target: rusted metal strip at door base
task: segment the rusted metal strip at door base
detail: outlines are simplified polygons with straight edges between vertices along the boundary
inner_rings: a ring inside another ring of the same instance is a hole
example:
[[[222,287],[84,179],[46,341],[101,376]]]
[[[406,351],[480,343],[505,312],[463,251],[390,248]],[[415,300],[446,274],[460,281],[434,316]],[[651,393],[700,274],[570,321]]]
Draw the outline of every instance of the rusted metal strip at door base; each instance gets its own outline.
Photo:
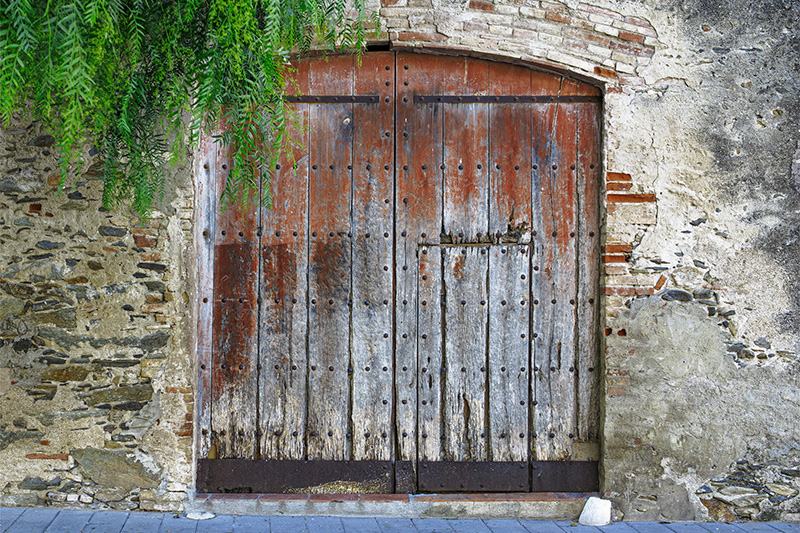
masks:
[[[424,461],[419,464],[418,476],[420,492],[525,492],[529,490],[530,484],[528,462],[478,462]]]
[[[593,492],[599,490],[598,465],[597,461],[534,461],[530,464],[532,468],[531,491],[536,492]]]
[[[289,103],[327,104],[358,103],[379,103],[380,99],[380,95],[303,95],[299,96],[289,96],[285,97],[285,101]]]
[[[314,461],[292,460],[201,459],[198,463],[197,481],[197,492],[218,493],[389,493],[394,492],[394,470],[390,461],[338,461],[322,460]]]
[[[597,96],[554,96],[532,95],[500,95],[496,96],[476,95],[414,95],[414,104],[425,103],[435,103],[468,104],[483,103],[488,104],[496,103],[500,104],[517,103],[535,103],[539,104],[556,103],[596,103],[601,101],[601,97]]]

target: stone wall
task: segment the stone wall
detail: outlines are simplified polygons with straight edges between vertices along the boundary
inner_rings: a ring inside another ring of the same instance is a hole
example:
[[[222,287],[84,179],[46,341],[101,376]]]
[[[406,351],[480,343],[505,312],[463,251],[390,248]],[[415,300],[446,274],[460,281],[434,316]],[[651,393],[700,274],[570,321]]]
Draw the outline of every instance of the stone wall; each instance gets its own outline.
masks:
[[[800,260],[800,101],[800,4],[789,0],[711,2],[667,0],[569,2],[525,1],[384,0],[372,4],[383,16],[385,35],[393,47],[438,53],[473,54],[533,64],[588,79],[605,88],[604,152],[606,173],[604,234],[605,380],[602,487],[624,519],[800,519]],[[170,195],[146,228],[121,212],[99,211],[100,184],[94,166],[77,178],[78,187],[56,195],[51,137],[21,118],[0,133],[0,464],[0,505],[72,501],[124,508],[177,509],[192,487],[193,318],[192,181],[190,169],[175,169]],[[117,471],[114,483],[103,475]]]
[[[88,149],[86,171],[69,177],[76,185],[59,192],[53,138],[21,114],[0,136],[0,388],[0,505],[38,505],[61,502],[125,509],[177,509],[192,485],[192,447],[193,379],[186,269],[193,256],[186,253],[192,241],[192,197],[183,195],[192,188],[187,169],[177,169],[170,180],[171,194],[147,225],[140,225],[122,209],[110,213],[101,208],[100,164],[95,149]]]

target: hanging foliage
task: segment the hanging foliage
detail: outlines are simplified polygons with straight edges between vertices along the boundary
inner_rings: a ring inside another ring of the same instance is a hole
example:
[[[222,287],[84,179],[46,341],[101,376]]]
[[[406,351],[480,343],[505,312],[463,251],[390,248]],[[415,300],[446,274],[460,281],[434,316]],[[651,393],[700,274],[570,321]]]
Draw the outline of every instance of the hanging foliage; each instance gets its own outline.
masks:
[[[104,162],[104,205],[109,209],[130,198],[134,210],[145,220],[163,189],[166,160],[179,161],[187,140],[196,145],[201,131],[225,123],[224,133],[217,140],[232,149],[233,161],[222,196],[223,203],[248,200],[261,191],[269,202],[269,173],[283,143],[285,114],[283,96],[289,53],[309,51],[313,47],[360,52],[365,44],[367,22],[377,26],[376,15],[367,18],[363,0],[0,0],[0,118],[7,125],[15,111],[32,103],[34,117],[44,122],[57,139],[63,183],[69,168],[82,166],[82,149],[91,139],[101,150]]]

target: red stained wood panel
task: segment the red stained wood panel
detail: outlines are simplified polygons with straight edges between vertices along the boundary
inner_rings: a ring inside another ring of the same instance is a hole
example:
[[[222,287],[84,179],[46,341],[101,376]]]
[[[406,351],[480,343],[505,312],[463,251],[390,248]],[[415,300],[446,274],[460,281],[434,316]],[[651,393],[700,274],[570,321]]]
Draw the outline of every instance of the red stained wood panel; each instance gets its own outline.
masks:
[[[538,169],[538,187],[534,188],[534,210],[542,217],[538,230],[538,252],[534,260],[534,298],[539,301],[534,310],[534,364],[540,369],[534,375],[535,400],[537,404],[534,410],[534,426],[537,437],[533,442],[536,460],[563,460],[571,457],[575,425],[575,341],[577,284],[575,166],[575,105],[545,104],[540,116],[534,111],[535,128],[533,152]]]
[[[388,460],[392,457],[393,333],[393,243],[394,109],[393,103],[394,83],[394,54],[390,52],[366,54],[360,67],[355,70],[355,94],[378,94],[380,98],[378,104],[357,104],[353,106],[354,138],[352,220],[353,247],[352,280],[352,395],[353,459],[358,460]]]
[[[304,459],[307,393],[308,353],[307,349],[308,317],[307,283],[308,265],[308,125],[308,104],[294,104],[287,109],[288,124],[286,147],[274,172],[272,183],[273,209],[262,209],[260,349],[259,356],[261,364],[259,384],[260,448],[262,459]],[[308,90],[308,60],[297,63],[294,75],[295,88],[306,94]]]
[[[489,104],[489,134],[490,138],[489,155],[490,190],[489,199],[489,233],[497,239],[507,242],[530,242],[531,220],[531,156],[530,152],[531,124],[530,104],[512,104]],[[489,75],[492,95],[531,94],[531,71],[523,67],[491,62]]]
[[[489,182],[488,157],[489,131],[489,104],[440,104],[443,109],[443,158],[440,167],[444,184],[443,232],[451,236],[453,242],[473,242],[488,233],[488,198]],[[442,82],[442,94],[487,94],[489,87],[489,62],[461,57],[448,57],[444,62],[440,75]]]
[[[353,432],[350,426],[350,354],[351,242],[351,224],[352,175],[353,153],[353,104],[321,104],[309,106],[309,165],[309,324],[308,345],[309,353],[307,449],[307,459],[347,460],[351,458],[351,444],[346,435]],[[351,94],[354,57],[338,56],[312,63],[309,75],[310,94]]]
[[[549,451],[548,442],[548,429],[550,422],[550,377],[549,362],[554,343],[552,327],[555,319],[554,309],[550,301],[555,298],[554,275],[555,247],[549,237],[555,229],[554,216],[549,198],[553,194],[550,169],[554,159],[552,152],[555,142],[554,134],[556,114],[556,106],[547,104],[531,105],[531,158],[532,180],[531,190],[533,251],[532,256],[531,291],[532,304],[531,349],[533,363],[531,397],[532,459],[545,460]],[[545,94],[558,94],[560,83],[553,83],[551,77],[541,81],[551,85],[543,90]]]
[[[422,442],[417,430],[418,416],[435,423],[435,413],[422,414],[417,412],[418,378],[418,263],[419,243],[438,243],[442,217],[442,181],[439,167],[442,159],[442,107],[434,104],[414,105],[413,94],[429,94],[441,90],[437,76],[431,76],[431,72],[440,72],[443,57],[399,52],[396,57],[396,107],[397,121],[395,212],[395,285],[396,295],[395,318],[395,419],[398,460],[417,461],[417,441],[427,446],[420,454],[433,454],[431,458],[438,457],[438,442],[428,441]],[[421,265],[429,265],[433,258],[420,256]],[[440,316],[425,315],[425,319],[436,323]],[[422,343],[425,347],[435,348],[433,341]],[[429,393],[438,398],[438,392],[427,389]],[[440,309],[429,308],[434,313],[440,313]],[[439,331],[438,325],[430,331]],[[438,383],[432,385],[438,391]]]
[[[255,433],[257,424],[257,409],[252,408],[257,404],[258,312],[257,296],[258,280],[258,206],[251,204],[247,209],[234,204],[224,210],[218,205],[214,230],[213,339],[211,398],[212,409],[211,424],[211,445],[216,448],[216,458],[251,458],[257,453]],[[226,152],[217,156],[216,183],[217,191],[221,191],[230,168],[231,158]]]

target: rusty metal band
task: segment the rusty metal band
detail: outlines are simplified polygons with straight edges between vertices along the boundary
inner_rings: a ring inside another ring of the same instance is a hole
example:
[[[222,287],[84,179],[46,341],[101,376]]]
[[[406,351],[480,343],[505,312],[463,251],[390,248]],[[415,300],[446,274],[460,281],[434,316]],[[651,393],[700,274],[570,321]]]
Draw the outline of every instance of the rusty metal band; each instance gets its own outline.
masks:
[[[289,96],[285,97],[285,101],[289,103],[331,104],[352,103],[378,103],[381,96],[375,95],[302,95],[300,96]]]
[[[531,461],[531,492],[594,492],[599,491],[598,463],[594,461]]]
[[[480,462],[422,461],[419,465],[418,474],[419,492],[528,492],[530,485],[530,471],[527,462]]]
[[[425,103],[438,103],[467,104],[484,103],[488,104],[497,103],[503,104],[514,103],[535,103],[539,104],[560,103],[598,103],[602,100],[600,96],[563,96],[519,95],[511,96],[507,95],[489,96],[465,95],[414,95],[414,104]]]
[[[197,480],[197,488],[198,492],[219,493],[309,493],[324,486],[330,492],[389,493],[394,491],[394,468],[391,461],[343,461],[321,460],[314,461],[292,460],[209,459],[200,459],[198,463]]]

